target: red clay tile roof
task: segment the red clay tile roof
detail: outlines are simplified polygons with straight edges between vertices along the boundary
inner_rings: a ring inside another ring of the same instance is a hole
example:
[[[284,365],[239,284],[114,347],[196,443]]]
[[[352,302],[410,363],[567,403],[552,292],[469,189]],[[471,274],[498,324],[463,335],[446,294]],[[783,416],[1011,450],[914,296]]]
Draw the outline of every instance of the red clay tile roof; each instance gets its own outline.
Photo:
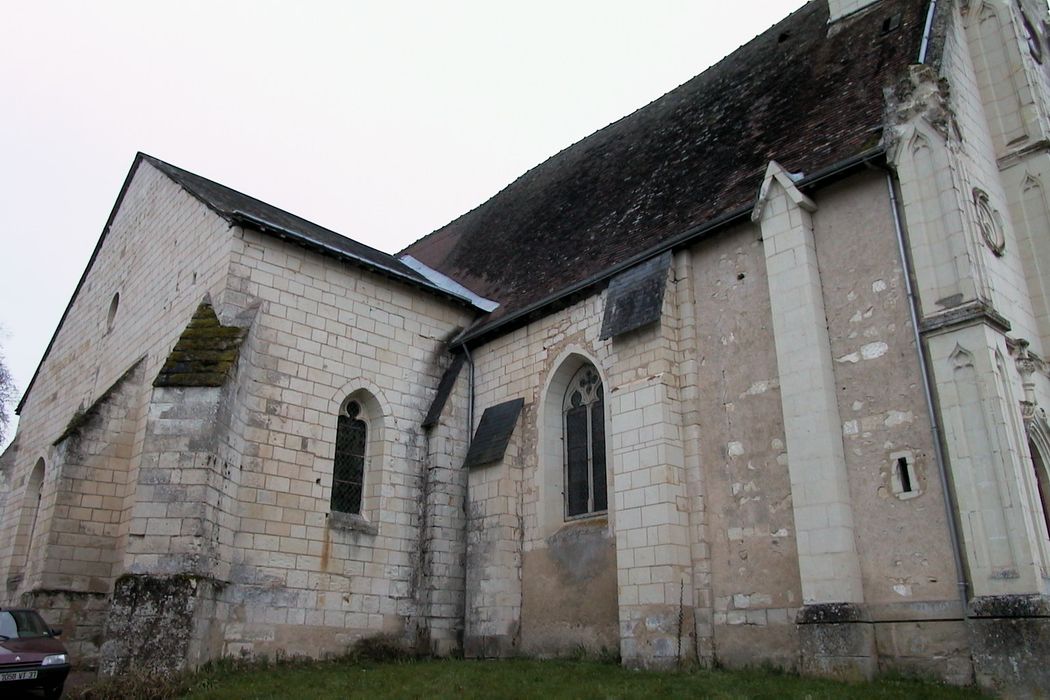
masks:
[[[884,0],[857,14],[828,26],[827,2],[814,0],[707,71],[641,109],[573,145],[528,172],[479,207],[403,250],[502,306],[481,321],[472,334],[665,241],[753,204],[768,162],[774,158],[791,172],[814,173],[878,146],[882,135],[884,92],[918,57],[928,0]],[[900,27],[893,30],[893,16],[899,16]]]

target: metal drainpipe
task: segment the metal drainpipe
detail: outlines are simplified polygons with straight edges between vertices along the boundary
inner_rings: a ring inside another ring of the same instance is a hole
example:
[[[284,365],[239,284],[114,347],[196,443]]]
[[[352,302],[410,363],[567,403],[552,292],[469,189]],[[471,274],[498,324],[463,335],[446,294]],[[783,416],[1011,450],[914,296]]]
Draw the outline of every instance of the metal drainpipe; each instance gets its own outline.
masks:
[[[949,483],[941,431],[931,389],[929,359],[922,341],[919,325],[919,306],[911,281],[911,261],[905,245],[902,219],[893,174],[888,172],[886,176],[893,220],[903,271],[916,348],[919,355],[922,380],[931,428],[936,463],[942,487],[942,492],[948,519],[950,540],[958,581],[958,586],[963,618],[967,617],[970,587],[964,565],[959,533],[958,510],[954,495]]]
[[[937,0],[931,0],[928,10],[922,40],[918,60],[918,64],[924,64],[927,56],[933,21],[936,10]]]
[[[462,348],[469,366],[468,383],[468,389],[467,436],[466,440],[468,452],[472,442],[473,430],[474,402],[475,380],[475,367],[474,362],[468,347],[464,342]],[[463,512],[469,516],[469,484],[470,480],[469,471],[467,467],[465,478],[465,489],[463,505]]]
[[[473,428],[474,408],[475,374],[475,365],[468,347],[465,343],[462,347],[469,367],[468,384],[468,418],[467,447],[469,448],[472,441]]]

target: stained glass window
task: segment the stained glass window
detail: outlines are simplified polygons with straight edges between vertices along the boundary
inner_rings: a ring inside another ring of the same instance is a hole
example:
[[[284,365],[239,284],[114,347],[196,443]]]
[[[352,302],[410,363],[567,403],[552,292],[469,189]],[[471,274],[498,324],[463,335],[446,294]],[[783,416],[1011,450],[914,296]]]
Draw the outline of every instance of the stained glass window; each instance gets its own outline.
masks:
[[[582,366],[570,381],[563,402],[563,419],[565,454],[565,513],[567,518],[583,516],[604,512],[608,509],[607,500],[603,388],[596,369],[590,364]]]

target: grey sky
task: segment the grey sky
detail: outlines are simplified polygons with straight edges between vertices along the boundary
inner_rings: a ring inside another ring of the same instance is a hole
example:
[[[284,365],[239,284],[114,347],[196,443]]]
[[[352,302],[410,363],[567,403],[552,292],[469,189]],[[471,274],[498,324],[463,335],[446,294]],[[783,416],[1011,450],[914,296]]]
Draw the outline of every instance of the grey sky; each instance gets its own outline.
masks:
[[[21,392],[29,382],[102,229],[136,151],[140,150],[259,198],[387,252],[393,252],[474,207],[543,159],[681,84],[804,3],[800,0],[695,1],[533,0],[526,2],[357,2],[212,0],[59,2],[0,0],[0,232],[4,262],[0,277],[0,346]]]

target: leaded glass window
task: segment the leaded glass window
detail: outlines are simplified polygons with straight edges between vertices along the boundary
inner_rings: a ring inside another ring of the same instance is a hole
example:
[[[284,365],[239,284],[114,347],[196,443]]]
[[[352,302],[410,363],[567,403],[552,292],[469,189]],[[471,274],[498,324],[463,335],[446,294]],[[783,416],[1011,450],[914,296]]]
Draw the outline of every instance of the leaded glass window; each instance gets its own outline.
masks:
[[[357,401],[351,400],[345,403],[338,417],[331,500],[331,511],[360,515],[362,498],[367,439],[367,423],[363,420],[361,406]]]
[[[583,366],[571,379],[563,401],[563,420],[565,455],[565,515],[570,518],[605,512],[607,508],[606,470],[604,422],[604,391],[596,369],[590,364]]]

